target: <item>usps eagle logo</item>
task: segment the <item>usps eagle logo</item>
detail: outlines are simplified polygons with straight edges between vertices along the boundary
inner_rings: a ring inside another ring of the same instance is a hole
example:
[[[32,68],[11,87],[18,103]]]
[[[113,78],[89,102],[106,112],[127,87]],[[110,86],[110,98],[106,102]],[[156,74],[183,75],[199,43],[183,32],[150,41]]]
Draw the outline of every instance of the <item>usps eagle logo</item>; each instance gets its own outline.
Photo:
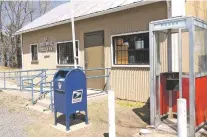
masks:
[[[72,100],[72,104],[82,102],[82,98],[83,90],[82,89],[80,90],[73,91]]]
[[[60,82],[58,82],[58,88],[61,89],[62,87],[62,83]]]

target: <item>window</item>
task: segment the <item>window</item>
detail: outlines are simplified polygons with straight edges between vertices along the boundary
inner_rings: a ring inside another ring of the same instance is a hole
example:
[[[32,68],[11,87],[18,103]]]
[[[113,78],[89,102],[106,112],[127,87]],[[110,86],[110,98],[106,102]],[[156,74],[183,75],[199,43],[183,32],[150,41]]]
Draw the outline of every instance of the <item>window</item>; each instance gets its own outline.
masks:
[[[72,41],[70,42],[58,43],[57,46],[57,60],[58,64],[63,65],[73,65],[74,63],[73,48],[73,43]],[[78,56],[78,41],[76,41],[76,56]],[[78,61],[77,59],[77,63],[78,65]]]
[[[141,33],[125,35],[121,35],[112,37],[113,45],[113,57],[114,65],[149,65],[149,34],[148,32],[146,33]]]
[[[37,61],[38,59],[38,53],[37,44],[33,44],[35,45],[31,45],[31,49],[32,61]]]

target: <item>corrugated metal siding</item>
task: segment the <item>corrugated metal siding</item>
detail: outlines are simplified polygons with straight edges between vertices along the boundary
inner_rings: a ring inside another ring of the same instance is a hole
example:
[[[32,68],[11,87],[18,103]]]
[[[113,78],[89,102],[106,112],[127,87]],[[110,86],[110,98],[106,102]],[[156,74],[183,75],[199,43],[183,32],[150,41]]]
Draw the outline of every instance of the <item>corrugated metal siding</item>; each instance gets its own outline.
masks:
[[[114,88],[116,95],[116,97],[120,99],[124,99],[134,101],[145,102],[149,99],[150,93],[149,95],[149,90],[150,82],[149,84],[150,74],[150,68],[127,68],[113,67],[111,71],[111,85],[113,90]],[[115,28],[111,28],[110,33],[118,34],[117,33],[133,32],[133,30],[137,30],[138,27],[140,31],[141,30],[148,30],[148,28],[150,20],[157,20],[167,18],[167,11],[166,6],[163,2],[161,7],[161,5],[153,5],[156,7],[151,7],[151,9],[147,10],[143,10],[145,11],[141,13],[137,13],[142,17],[134,26],[134,23],[126,23],[123,28],[122,26]],[[161,56],[161,63],[162,61],[161,71],[163,72],[167,71],[167,40],[164,36],[164,33],[160,38],[164,39],[161,43],[161,50],[160,48]],[[108,64],[110,64],[107,60],[112,58],[107,56],[111,54],[105,53],[105,61],[106,59],[105,65],[108,66]],[[129,11],[134,12],[138,12],[139,10],[137,7],[136,9],[132,9]],[[120,24],[122,23],[118,24],[116,25],[122,25]],[[108,53],[108,50],[104,50],[107,51]],[[134,18],[136,18],[135,15]]]
[[[116,97],[122,99],[130,100],[135,101],[146,102],[149,98],[149,74],[150,76],[149,68],[113,68],[111,71],[111,77],[112,89],[115,89]]]

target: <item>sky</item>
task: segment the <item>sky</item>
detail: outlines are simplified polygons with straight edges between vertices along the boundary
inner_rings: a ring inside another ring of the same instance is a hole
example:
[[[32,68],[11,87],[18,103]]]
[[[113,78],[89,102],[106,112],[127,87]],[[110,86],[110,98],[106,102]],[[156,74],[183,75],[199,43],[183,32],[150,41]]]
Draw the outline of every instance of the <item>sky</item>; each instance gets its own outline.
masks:
[[[2,32],[6,32],[7,28],[6,30],[6,27],[9,23],[10,20],[9,19],[8,14],[4,8],[4,5],[3,7],[3,13],[4,11],[2,18],[3,25],[0,25],[1,30]],[[55,1],[49,1],[51,2],[50,5],[50,10],[64,3],[69,2],[69,0],[63,0],[59,1],[61,0],[57,0]],[[39,17],[38,13],[35,13],[39,11],[36,10],[36,12],[34,12],[34,18],[38,18]],[[40,6],[38,5],[39,1],[37,0],[33,0],[35,6]],[[26,22],[23,26],[29,23],[30,22]],[[28,0],[30,1],[32,0]],[[13,2],[15,2],[14,0]]]
[[[57,1],[52,1],[52,6],[53,8],[57,6],[66,2],[69,2],[69,0],[58,0],[60,1],[55,0]]]

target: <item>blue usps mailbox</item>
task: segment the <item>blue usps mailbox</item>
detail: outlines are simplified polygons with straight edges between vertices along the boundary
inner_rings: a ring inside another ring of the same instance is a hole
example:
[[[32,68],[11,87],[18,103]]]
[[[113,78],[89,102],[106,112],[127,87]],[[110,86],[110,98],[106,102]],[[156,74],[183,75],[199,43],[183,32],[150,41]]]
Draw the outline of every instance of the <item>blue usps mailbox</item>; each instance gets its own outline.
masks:
[[[55,75],[53,80],[54,84],[54,111],[55,121],[55,125],[57,125],[57,112],[59,112],[65,114],[66,118],[66,130],[68,131],[70,128],[70,116],[71,114],[75,114],[78,111],[84,111],[85,113],[85,120],[86,124],[88,124],[87,105],[87,97],[86,78],[85,74],[82,70],[78,69],[74,69],[70,68],[72,69],[60,69]]]

